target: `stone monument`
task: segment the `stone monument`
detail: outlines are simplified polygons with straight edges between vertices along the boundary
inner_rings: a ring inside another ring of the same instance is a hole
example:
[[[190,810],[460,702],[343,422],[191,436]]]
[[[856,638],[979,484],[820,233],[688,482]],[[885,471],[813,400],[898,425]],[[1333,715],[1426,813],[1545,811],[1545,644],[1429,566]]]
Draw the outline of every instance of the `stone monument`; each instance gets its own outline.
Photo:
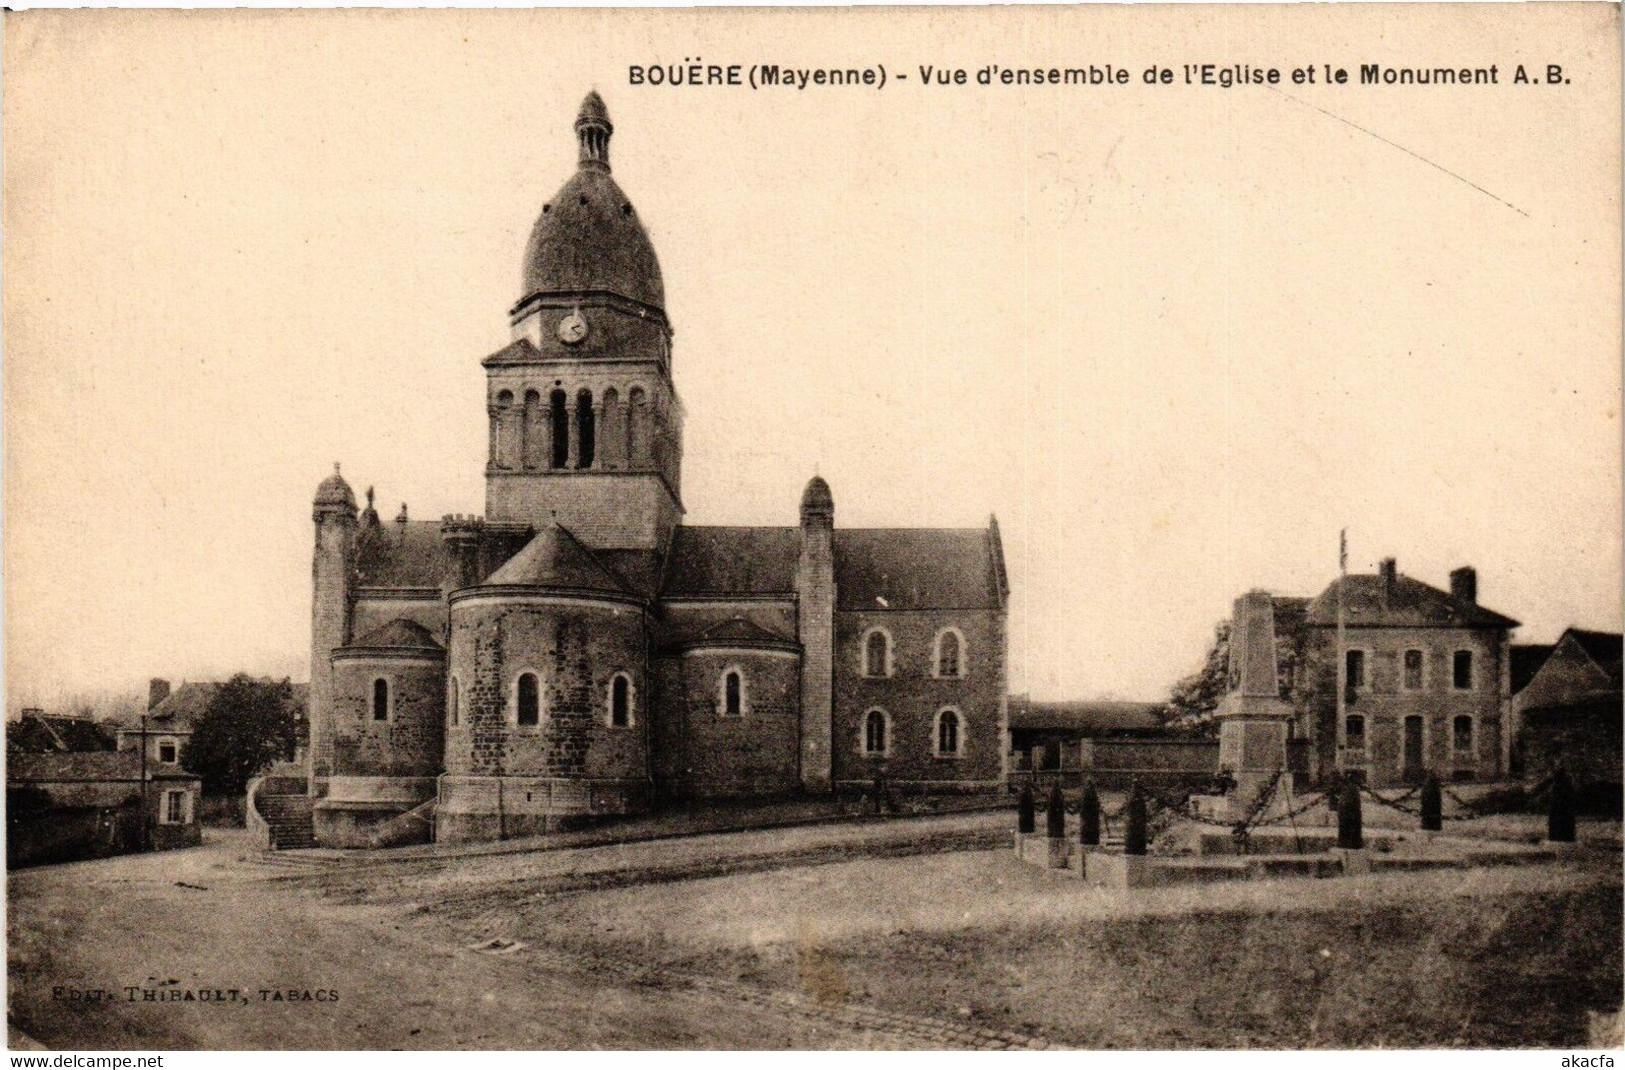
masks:
[[[1273,598],[1266,592],[1254,590],[1235,601],[1230,642],[1230,689],[1214,713],[1220,724],[1220,767],[1233,775],[1234,785],[1227,794],[1229,815],[1236,820],[1245,817],[1280,774],[1272,808],[1286,805],[1291,797],[1291,775],[1287,770],[1287,737],[1293,710],[1280,696],[1275,641]]]

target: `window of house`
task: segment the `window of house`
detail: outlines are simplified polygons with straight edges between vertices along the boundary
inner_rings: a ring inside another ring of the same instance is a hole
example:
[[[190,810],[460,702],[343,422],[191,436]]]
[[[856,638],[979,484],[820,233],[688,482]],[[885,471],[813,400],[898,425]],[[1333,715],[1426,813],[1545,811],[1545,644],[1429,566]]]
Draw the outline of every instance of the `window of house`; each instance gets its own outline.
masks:
[[[1407,649],[1403,656],[1403,686],[1405,690],[1412,691],[1422,690],[1423,685],[1424,657],[1423,651],[1419,649]]]
[[[937,756],[958,756],[960,752],[961,737],[960,718],[956,710],[949,709],[939,712],[936,736]]]
[[[177,760],[177,746],[175,742],[170,740],[163,740],[158,743],[158,757],[160,762],[173,765]]]
[[[962,675],[962,667],[963,644],[961,636],[956,630],[948,629],[939,634],[937,644],[936,668],[938,677],[958,677]]]
[[[1467,690],[1473,688],[1473,653],[1469,650],[1459,650],[1454,653],[1453,660],[1453,684],[1456,689]]]
[[[520,674],[517,679],[515,692],[516,720],[519,726],[539,726],[540,714],[539,680],[535,673],[526,672]]]
[[[449,684],[447,701],[449,722],[453,727],[460,724],[460,683],[456,677],[451,677]]]
[[[883,677],[889,675],[890,650],[890,636],[879,628],[869,632],[865,640],[864,655],[864,676]]]
[[[744,711],[743,692],[744,687],[742,673],[734,668],[724,673],[722,684],[722,712],[724,716],[742,716]]]
[[[1345,681],[1346,687],[1350,690],[1361,689],[1366,686],[1366,675],[1365,652],[1361,650],[1348,650],[1345,656],[1346,662]]]
[[[372,720],[377,721],[387,721],[389,717],[390,706],[389,683],[385,678],[374,679],[372,691]]]
[[[165,791],[160,814],[160,821],[164,824],[187,824],[186,809],[186,792],[177,790]]]
[[[612,679],[610,687],[610,726],[621,728],[631,726],[631,682],[629,677],[624,674],[616,674]]]
[[[1457,752],[1471,753],[1473,749],[1473,717],[1466,715],[1460,715],[1453,718],[1453,749]]]
[[[1365,751],[1365,721],[1362,715],[1350,715],[1345,718],[1345,743],[1347,750],[1361,752]]]
[[[888,727],[886,716],[883,711],[877,709],[868,712],[865,719],[864,750],[866,754],[875,756],[884,755],[887,750]]]

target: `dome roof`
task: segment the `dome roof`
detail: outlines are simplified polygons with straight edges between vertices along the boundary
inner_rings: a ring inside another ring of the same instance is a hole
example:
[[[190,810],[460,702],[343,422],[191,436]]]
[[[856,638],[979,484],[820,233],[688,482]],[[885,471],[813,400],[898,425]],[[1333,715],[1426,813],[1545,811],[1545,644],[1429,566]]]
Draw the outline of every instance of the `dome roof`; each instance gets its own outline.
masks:
[[[483,582],[485,586],[533,586],[626,593],[622,584],[571,533],[553,521],[545,526],[513,557]]]
[[[339,465],[335,463],[333,473],[320,483],[315,493],[313,504],[317,506],[346,506],[353,510],[357,503],[351,487],[343,478],[339,470]]]
[[[828,483],[819,476],[815,475],[806,485],[801,502],[801,510],[804,512],[812,510],[825,511],[832,511],[834,507],[832,493]]]
[[[633,207],[609,173],[608,144],[612,128],[602,101],[595,92],[587,95],[575,124],[580,146],[579,169],[544,206],[531,232],[524,257],[521,300],[537,294],[573,294],[604,290],[654,308],[664,309],[663,279],[654,248]]]
[[[376,648],[380,647],[421,649],[438,651],[442,649],[441,645],[428,630],[416,622],[403,618],[396,618],[352,641],[350,647]]]

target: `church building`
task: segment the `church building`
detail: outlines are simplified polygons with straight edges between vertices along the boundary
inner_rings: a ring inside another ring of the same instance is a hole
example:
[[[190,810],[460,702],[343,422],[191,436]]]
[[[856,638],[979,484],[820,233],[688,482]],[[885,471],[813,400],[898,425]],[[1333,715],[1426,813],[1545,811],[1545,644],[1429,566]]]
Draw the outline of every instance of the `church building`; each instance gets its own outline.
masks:
[[[976,529],[838,527],[832,488],[815,475],[801,492],[798,524],[769,527],[693,526],[683,523],[681,407],[659,261],[636,208],[610,175],[611,122],[601,98],[589,93],[576,120],[578,169],[541,209],[526,248],[510,344],[484,359],[489,436],[485,516],[381,520],[368,489],[364,509],[337,468],[315,492],[309,781],[317,840],[336,847],[400,841],[419,828],[446,842],[518,837],[646,811],[657,803],[826,793],[867,787],[880,774],[896,792],[944,793],[1003,789],[1006,755],[1006,575],[997,521]]]

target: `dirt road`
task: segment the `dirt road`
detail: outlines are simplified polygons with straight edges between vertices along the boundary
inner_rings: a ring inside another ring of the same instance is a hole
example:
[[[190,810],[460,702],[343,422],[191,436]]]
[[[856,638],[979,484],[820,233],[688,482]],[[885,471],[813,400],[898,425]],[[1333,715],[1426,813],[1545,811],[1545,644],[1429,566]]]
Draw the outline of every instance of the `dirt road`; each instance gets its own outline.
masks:
[[[639,974],[632,962],[618,969],[574,968],[569,958],[544,947],[470,946],[425,903],[368,903],[363,889],[375,878],[394,885],[423,862],[351,874],[265,864],[238,834],[214,834],[202,849],[34,869],[9,877],[10,1021],[46,1045],[62,1048],[863,1048],[992,1046],[996,1038],[935,1032],[935,1024],[851,1007],[827,1008],[796,996],[777,998],[710,980]],[[722,865],[730,855],[744,861],[768,846],[746,837],[717,837],[717,844],[654,844],[639,848],[482,860],[465,879],[481,884],[526,867],[568,877],[572,872],[685,865]],[[802,853],[860,836],[849,829],[795,836]],[[75,992],[106,991],[108,999],[72,999]]]

